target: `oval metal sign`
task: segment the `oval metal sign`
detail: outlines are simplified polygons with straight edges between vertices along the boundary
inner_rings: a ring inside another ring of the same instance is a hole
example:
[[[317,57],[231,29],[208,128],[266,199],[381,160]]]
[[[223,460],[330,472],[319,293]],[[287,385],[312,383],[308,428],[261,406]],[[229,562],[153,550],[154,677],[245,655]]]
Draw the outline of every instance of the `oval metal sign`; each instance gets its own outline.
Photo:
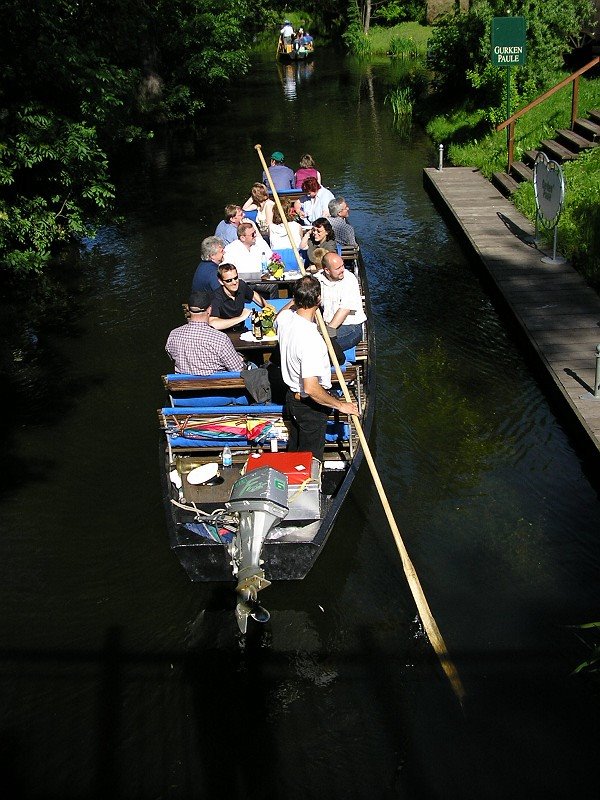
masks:
[[[533,179],[536,207],[540,218],[550,226],[556,226],[563,206],[565,186],[563,171],[561,166],[555,161],[549,160],[545,153],[539,152],[536,158],[533,171]]]

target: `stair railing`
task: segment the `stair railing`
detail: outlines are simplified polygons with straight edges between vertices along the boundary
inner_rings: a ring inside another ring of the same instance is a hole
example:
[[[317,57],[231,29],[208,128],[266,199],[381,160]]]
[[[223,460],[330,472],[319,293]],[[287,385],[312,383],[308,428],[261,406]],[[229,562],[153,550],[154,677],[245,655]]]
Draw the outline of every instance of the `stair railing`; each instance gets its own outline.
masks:
[[[559,90],[572,83],[571,124],[571,130],[573,130],[575,120],[578,115],[579,77],[586,72],[595,66],[600,62],[600,56],[597,56],[581,68],[567,77],[523,108],[501,123],[496,127],[496,131],[501,131],[508,126],[507,145],[507,171],[509,173],[514,159],[514,142],[515,124],[516,120],[523,116],[530,110],[541,103]]]

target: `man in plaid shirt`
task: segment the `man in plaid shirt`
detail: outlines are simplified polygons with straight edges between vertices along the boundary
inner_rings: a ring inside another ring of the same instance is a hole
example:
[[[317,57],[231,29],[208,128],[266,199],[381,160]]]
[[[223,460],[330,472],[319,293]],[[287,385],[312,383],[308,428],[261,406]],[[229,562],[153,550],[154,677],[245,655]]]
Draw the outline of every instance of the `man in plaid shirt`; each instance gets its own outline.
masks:
[[[169,356],[175,361],[175,372],[205,375],[221,371],[241,371],[245,364],[244,359],[235,349],[228,335],[209,326],[211,292],[192,292],[188,302],[189,316],[186,324],[171,331],[168,337],[165,348]]]

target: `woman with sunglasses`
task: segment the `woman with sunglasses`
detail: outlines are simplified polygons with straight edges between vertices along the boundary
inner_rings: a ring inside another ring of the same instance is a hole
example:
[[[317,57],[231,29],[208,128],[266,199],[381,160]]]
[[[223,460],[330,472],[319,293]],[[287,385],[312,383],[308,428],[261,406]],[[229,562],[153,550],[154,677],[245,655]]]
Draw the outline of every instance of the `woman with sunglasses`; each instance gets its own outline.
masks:
[[[316,219],[311,228],[307,230],[302,239],[300,245],[300,250],[306,250],[307,260],[311,265],[315,265],[318,261],[315,257],[315,249],[322,248],[330,252],[337,252],[334,231],[329,221],[323,217]]]

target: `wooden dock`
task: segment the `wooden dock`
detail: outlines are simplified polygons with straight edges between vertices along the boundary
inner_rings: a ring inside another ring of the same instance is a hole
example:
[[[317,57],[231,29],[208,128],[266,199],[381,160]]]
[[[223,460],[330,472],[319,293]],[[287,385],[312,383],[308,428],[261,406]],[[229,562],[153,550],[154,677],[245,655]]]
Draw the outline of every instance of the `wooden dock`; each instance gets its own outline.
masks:
[[[568,263],[543,263],[542,258],[552,259],[552,250],[540,250],[535,246],[533,225],[474,168],[450,167],[441,171],[432,168],[424,169],[424,185],[443,214],[464,237],[470,250],[479,260],[537,356],[542,367],[570,411],[571,427],[591,455],[600,457],[600,400],[592,399],[595,378],[596,348],[600,343],[600,297]]]

